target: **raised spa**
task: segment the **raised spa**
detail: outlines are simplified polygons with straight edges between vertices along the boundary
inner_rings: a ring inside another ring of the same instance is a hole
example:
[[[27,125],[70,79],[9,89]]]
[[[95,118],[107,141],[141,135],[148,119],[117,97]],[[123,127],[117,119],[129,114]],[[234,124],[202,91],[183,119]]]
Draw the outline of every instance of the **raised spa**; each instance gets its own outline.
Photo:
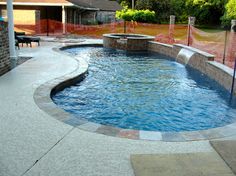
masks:
[[[125,50],[132,51],[146,51],[148,47],[148,43],[149,41],[153,41],[155,37],[147,35],[135,34],[129,34],[115,33],[113,34],[104,34],[103,37],[103,43],[104,47],[109,48]]]
[[[86,59],[89,64],[88,73],[84,80],[57,93],[52,97],[54,102],[63,109],[72,114],[77,118],[82,118],[95,123],[129,129],[152,131],[173,132],[203,130],[223,126],[235,122],[236,106],[235,99],[229,101],[229,92],[216,82],[199,72],[179,63],[172,59],[166,56],[152,53],[146,53],[130,54],[126,52],[118,50],[105,49],[102,47],[79,47],[77,48],[66,49],[65,51],[73,54],[78,57]]]

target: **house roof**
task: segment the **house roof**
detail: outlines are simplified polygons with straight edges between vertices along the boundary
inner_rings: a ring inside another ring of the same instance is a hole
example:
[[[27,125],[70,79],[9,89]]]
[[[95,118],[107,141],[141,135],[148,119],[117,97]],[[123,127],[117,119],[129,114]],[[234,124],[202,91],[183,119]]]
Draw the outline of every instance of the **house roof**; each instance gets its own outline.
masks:
[[[90,9],[100,10],[109,11],[114,11],[122,9],[118,2],[109,0],[14,0],[13,3],[15,5],[34,5],[53,6],[59,6],[63,5],[67,6],[71,6],[75,5],[81,7],[81,8]],[[0,0],[0,4],[6,4],[6,0]]]
[[[54,6],[69,5],[69,6],[72,5],[73,5],[73,4],[66,0],[14,0],[13,3],[15,5],[35,5],[50,6]],[[6,4],[6,0],[0,0],[0,4]]]
[[[12,1],[14,2],[21,3],[19,2],[26,3],[68,3],[68,1],[64,0],[16,0]],[[0,0],[0,2],[6,2],[6,0]]]
[[[119,4],[118,2],[109,0],[67,0],[70,2],[78,6],[86,8],[95,8],[101,10],[108,11],[112,11],[121,10],[122,8]]]

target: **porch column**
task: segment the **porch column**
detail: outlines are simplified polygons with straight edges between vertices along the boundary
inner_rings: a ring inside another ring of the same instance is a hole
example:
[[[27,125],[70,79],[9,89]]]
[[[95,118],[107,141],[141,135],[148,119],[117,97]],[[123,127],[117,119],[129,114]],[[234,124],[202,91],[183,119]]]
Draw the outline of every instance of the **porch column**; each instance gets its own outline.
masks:
[[[12,0],[7,0],[7,10],[8,26],[8,32],[9,42],[10,58],[11,62],[11,66],[13,69],[16,65],[17,57],[15,47],[15,43],[14,28],[14,24],[13,9],[13,5]]]
[[[62,6],[62,18],[63,30],[63,34],[67,33],[66,32],[66,19],[65,6]]]
[[[81,26],[82,22],[82,18],[80,13],[79,15],[79,23]]]
[[[75,27],[77,23],[76,24],[77,15],[76,10],[73,10],[73,17],[74,17],[73,21],[74,27]]]
[[[94,13],[94,24],[96,21],[96,10]]]

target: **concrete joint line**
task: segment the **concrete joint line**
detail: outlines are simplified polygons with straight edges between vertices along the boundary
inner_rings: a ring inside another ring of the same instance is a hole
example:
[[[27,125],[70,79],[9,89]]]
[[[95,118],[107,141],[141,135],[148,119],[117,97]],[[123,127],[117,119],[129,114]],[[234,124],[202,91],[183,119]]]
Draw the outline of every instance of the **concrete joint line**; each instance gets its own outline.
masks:
[[[232,172],[233,173],[235,174],[233,168],[232,167],[225,159],[222,155],[222,154],[218,152],[214,145],[213,146],[210,142],[210,144],[214,150],[220,157],[228,167]]]
[[[22,174],[19,176],[24,176],[26,174],[44,157],[58,144],[67,136],[76,128],[73,128],[67,132],[64,136],[61,136],[63,137],[59,140],[50,148],[49,149],[49,150],[45,152],[47,153],[45,153],[38,159],[32,164],[34,165],[32,165]]]

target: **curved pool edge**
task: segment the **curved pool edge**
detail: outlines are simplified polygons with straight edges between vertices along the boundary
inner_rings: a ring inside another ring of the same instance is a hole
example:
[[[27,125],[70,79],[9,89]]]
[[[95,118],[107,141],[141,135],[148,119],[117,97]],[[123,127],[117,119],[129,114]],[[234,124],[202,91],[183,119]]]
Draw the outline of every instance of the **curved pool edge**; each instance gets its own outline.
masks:
[[[232,136],[236,134],[236,122],[222,127],[214,128],[207,130],[196,131],[186,132],[168,132],[148,131],[144,131],[118,128],[116,127],[103,125],[91,122],[85,119],[76,117],[60,108],[52,101],[51,96],[59,91],[84,79],[88,69],[88,65],[86,61],[81,58],[75,58],[70,54],[63,51],[63,49],[71,48],[81,46],[102,46],[102,44],[93,43],[91,44],[82,44],[68,45],[61,47],[54,48],[53,50],[65,55],[69,56],[73,59],[77,61],[77,68],[70,73],[61,77],[51,80],[45,83],[38,87],[34,93],[34,100],[38,107],[56,119],[74,127],[87,131],[106,135],[116,137],[140,140],[162,141],[169,142],[181,142],[194,141],[207,140],[218,139]]]

